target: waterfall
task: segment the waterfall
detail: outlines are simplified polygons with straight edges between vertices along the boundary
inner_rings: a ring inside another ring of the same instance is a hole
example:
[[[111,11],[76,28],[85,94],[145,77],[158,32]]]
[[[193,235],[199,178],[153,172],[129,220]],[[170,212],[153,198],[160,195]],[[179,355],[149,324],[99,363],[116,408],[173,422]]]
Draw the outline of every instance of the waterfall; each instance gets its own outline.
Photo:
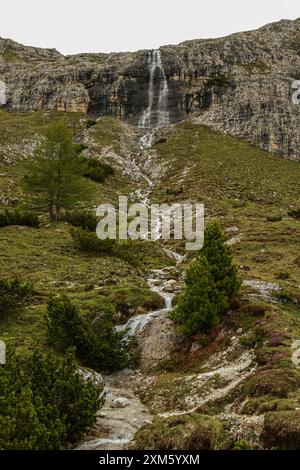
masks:
[[[161,58],[160,50],[153,50],[148,57],[148,66],[150,75],[148,89],[148,106],[143,112],[138,124],[138,127],[145,130],[146,132],[140,140],[141,149],[150,148],[153,142],[154,130],[155,129],[163,127],[169,124],[168,97],[169,91],[168,84]],[[156,93],[155,78],[159,73],[159,86],[158,93]]]

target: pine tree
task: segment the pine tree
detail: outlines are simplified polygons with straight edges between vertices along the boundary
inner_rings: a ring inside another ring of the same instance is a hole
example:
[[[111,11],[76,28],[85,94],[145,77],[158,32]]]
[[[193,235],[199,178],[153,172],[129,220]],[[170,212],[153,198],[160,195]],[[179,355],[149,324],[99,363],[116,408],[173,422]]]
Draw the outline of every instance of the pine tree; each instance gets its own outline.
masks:
[[[222,316],[228,311],[230,304],[230,299],[238,292],[240,285],[237,275],[237,270],[233,263],[229,247],[225,243],[225,238],[218,224],[212,223],[207,228],[205,232],[205,240],[203,248],[195,260],[188,269],[185,281],[185,290],[179,301],[176,309],[172,312],[171,317],[178,326],[179,331],[186,334],[192,335],[201,329],[208,330],[216,326],[220,321]]]
[[[95,422],[98,409],[103,405],[104,401],[100,396],[104,388],[95,384],[90,381],[86,382],[78,370],[78,365],[75,360],[74,351],[68,350],[62,359],[51,353],[46,353],[36,350],[28,357],[20,357],[9,347],[7,351],[7,361],[5,366],[0,366],[0,450],[59,450],[67,447],[71,443],[77,442],[80,438]]]
[[[23,283],[18,277],[10,281],[0,279],[0,320],[2,320],[6,315],[16,313],[20,311],[26,304],[28,300],[32,297],[34,293],[34,289],[32,285],[27,283]]]
[[[73,143],[71,130],[66,125],[63,121],[57,121],[49,127],[43,140],[34,152],[34,158],[28,162],[27,173],[25,177],[25,190],[31,194],[31,201],[34,205],[48,210],[49,217],[51,221],[58,221],[62,209],[71,209],[76,202],[83,200],[89,197],[89,193],[82,177],[87,170],[87,165],[84,161],[78,154],[78,147]]]
[[[77,357],[87,366],[101,372],[110,372],[131,366],[135,358],[130,349],[130,342],[125,341],[125,333],[116,331],[112,318],[112,312],[106,312],[92,322],[84,318],[80,313],[78,309],[66,295],[61,297],[49,300],[48,305],[46,318],[48,335],[48,339],[51,344],[61,351],[65,351],[69,347],[73,346],[76,347]]]
[[[185,334],[191,334],[196,333],[200,328],[209,329],[217,325],[218,321],[218,303],[217,305],[218,292],[216,291],[212,275],[211,275],[208,263],[205,257],[200,255],[191,265],[188,270],[185,281],[186,286],[185,291],[179,300],[178,306],[171,315],[172,320],[179,326],[178,330]]]
[[[237,269],[232,260],[231,250],[225,243],[226,239],[218,223],[215,222],[208,225],[205,231],[204,244],[203,248],[201,251],[201,256],[205,256],[208,262],[210,272],[213,278],[217,290],[219,294],[219,313],[223,314],[228,310],[230,299],[235,295],[236,295],[240,287],[240,282],[237,275]]]

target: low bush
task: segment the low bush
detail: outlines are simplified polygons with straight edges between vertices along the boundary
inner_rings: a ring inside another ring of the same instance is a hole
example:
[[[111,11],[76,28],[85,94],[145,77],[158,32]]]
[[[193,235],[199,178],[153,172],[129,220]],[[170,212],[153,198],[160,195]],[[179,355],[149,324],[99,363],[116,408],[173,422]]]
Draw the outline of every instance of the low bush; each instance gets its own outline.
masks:
[[[240,339],[240,344],[248,348],[254,348],[263,344],[263,335],[259,332],[253,332],[253,333],[246,336],[242,336]]]
[[[120,241],[113,239],[109,239],[102,240],[98,238],[95,232],[92,232],[82,228],[77,227],[75,228],[71,228],[70,232],[76,249],[88,253],[102,255],[115,256],[127,262],[133,266],[137,266],[140,264],[144,254],[137,248],[137,244],[139,241],[128,240]],[[93,219],[85,219],[83,218],[75,222],[83,225],[88,224],[92,227]]]
[[[300,208],[293,210],[288,213],[289,216],[296,219],[300,219]]]
[[[32,353],[30,357],[26,359],[18,357],[14,351],[8,348],[6,366],[0,366],[0,404],[1,408],[0,425],[0,450],[57,450],[64,449],[77,441],[96,421],[96,412],[103,403],[103,399],[99,398],[103,388],[90,382],[85,382],[78,370],[78,366],[74,357],[74,351],[69,350],[61,360],[52,353],[44,354],[37,350]]]
[[[80,142],[82,143],[77,143],[73,144],[74,149],[76,154],[78,155],[82,153],[82,152],[88,148],[88,145],[84,144],[86,143]]]
[[[137,247],[137,241],[134,241],[130,239],[126,240],[125,240],[118,243],[116,249],[116,255],[133,266],[138,266],[142,261],[143,255]]]
[[[98,220],[95,214],[96,213],[85,211],[77,212],[73,212],[67,211],[63,217],[63,221],[67,222],[75,227],[79,227],[85,230],[92,231],[90,232],[96,231],[97,223],[98,225]]]
[[[39,219],[37,215],[31,212],[21,212],[18,210],[6,210],[0,214],[0,227],[3,227],[15,225],[32,227],[37,228],[39,227]]]
[[[9,314],[16,312],[21,309],[32,296],[34,292],[33,286],[27,283],[23,283],[20,279],[16,278],[10,281],[8,280],[0,280],[0,319]]]
[[[282,220],[282,216],[280,215],[270,215],[267,217],[267,221],[270,222],[280,222]]]
[[[89,178],[94,181],[99,182],[104,182],[106,178],[114,173],[113,167],[110,165],[106,163],[101,162],[97,159],[95,158],[87,159],[88,169],[84,174],[84,176]]]
[[[293,295],[288,291],[282,290],[278,290],[280,291],[274,291],[273,293],[273,297],[274,297],[279,301],[283,303],[289,303],[293,302]]]
[[[210,343],[211,340],[210,339],[208,335],[203,334],[199,334],[195,339],[196,343],[200,345],[202,347],[207,347]]]
[[[87,119],[85,124],[87,129],[88,129],[94,126],[95,124],[96,126],[97,121],[93,119],[89,118],[90,119]]]
[[[135,285],[122,285],[114,287],[107,292],[106,299],[110,301],[115,307],[119,320],[124,321],[128,320],[129,317],[150,311],[161,309],[164,307],[165,303],[163,298],[155,292],[149,290],[148,287],[140,287],[137,290]]]
[[[244,440],[239,440],[234,443],[234,450],[252,450],[253,448],[253,446],[251,444]]]
[[[279,272],[277,275],[277,279],[284,280],[290,279],[290,273],[288,272]]]
[[[277,368],[289,366],[289,355],[287,351],[284,347],[273,346],[260,346],[256,351],[255,359],[257,364],[264,367],[269,368]]]
[[[58,299],[51,299],[48,303],[46,319],[49,342],[59,350],[63,351],[72,346],[76,347],[78,358],[86,365],[99,371],[110,372],[128,367],[134,363],[134,356],[130,351],[130,343],[125,340],[125,332],[116,332],[112,319],[112,313],[108,312],[98,317],[93,321],[89,321],[80,314],[76,306],[72,303],[68,297],[64,296]]]
[[[100,240],[95,233],[79,228],[71,228],[70,232],[75,244],[75,248],[81,251],[92,253],[104,254],[108,254],[110,255],[115,254],[116,249],[115,248],[116,244],[116,240],[110,239]]]

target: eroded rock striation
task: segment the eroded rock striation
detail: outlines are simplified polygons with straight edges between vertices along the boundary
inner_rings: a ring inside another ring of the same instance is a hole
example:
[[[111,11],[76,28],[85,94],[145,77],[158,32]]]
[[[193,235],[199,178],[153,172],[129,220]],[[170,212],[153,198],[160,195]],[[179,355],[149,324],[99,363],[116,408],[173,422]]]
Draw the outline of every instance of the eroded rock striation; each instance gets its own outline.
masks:
[[[286,20],[267,25],[255,31],[238,33],[224,38],[187,41],[175,46],[162,46],[160,50],[168,85],[168,103],[171,123],[183,119],[190,115],[198,122],[223,132],[246,139],[262,148],[290,159],[300,160],[300,105],[292,102],[292,83],[300,78],[300,19],[294,21]],[[14,111],[48,110],[90,113],[95,116],[114,115],[136,125],[148,103],[149,59],[152,52],[145,50],[132,53],[84,54],[64,56],[55,50],[27,47],[6,39],[0,39],[0,79],[6,83],[7,100],[6,107]],[[158,93],[162,77],[158,69],[155,78],[155,87]]]

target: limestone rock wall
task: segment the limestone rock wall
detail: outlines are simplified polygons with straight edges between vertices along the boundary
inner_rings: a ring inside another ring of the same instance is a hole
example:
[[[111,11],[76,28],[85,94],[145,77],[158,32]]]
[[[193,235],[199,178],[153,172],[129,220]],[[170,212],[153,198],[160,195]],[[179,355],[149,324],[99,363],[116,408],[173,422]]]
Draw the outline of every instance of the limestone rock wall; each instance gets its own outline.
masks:
[[[161,47],[161,55],[169,87],[168,101],[171,121],[175,122],[191,115],[195,121],[213,128],[245,139],[271,152],[277,153],[287,158],[300,160],[300,106],[292,102],[292,82],[300,78],[300,19],[294,21],[284,20],[250,32],[240,33],[217,39],[188,41],[178,45]],[[136,125],[143,110],[147,106],[149,77],[148,60],[149,50],[130,53],[94,54],[81,54],[73,56],[63,56],[56,51],[27,47],[5,39],[0,39],[0,79],[6,83],[7,95],[7,109],[14,111],[26,111],[43,109],[90,113],[95,116],[115,115]],[[154,82],[159,88],[159,75]]]

